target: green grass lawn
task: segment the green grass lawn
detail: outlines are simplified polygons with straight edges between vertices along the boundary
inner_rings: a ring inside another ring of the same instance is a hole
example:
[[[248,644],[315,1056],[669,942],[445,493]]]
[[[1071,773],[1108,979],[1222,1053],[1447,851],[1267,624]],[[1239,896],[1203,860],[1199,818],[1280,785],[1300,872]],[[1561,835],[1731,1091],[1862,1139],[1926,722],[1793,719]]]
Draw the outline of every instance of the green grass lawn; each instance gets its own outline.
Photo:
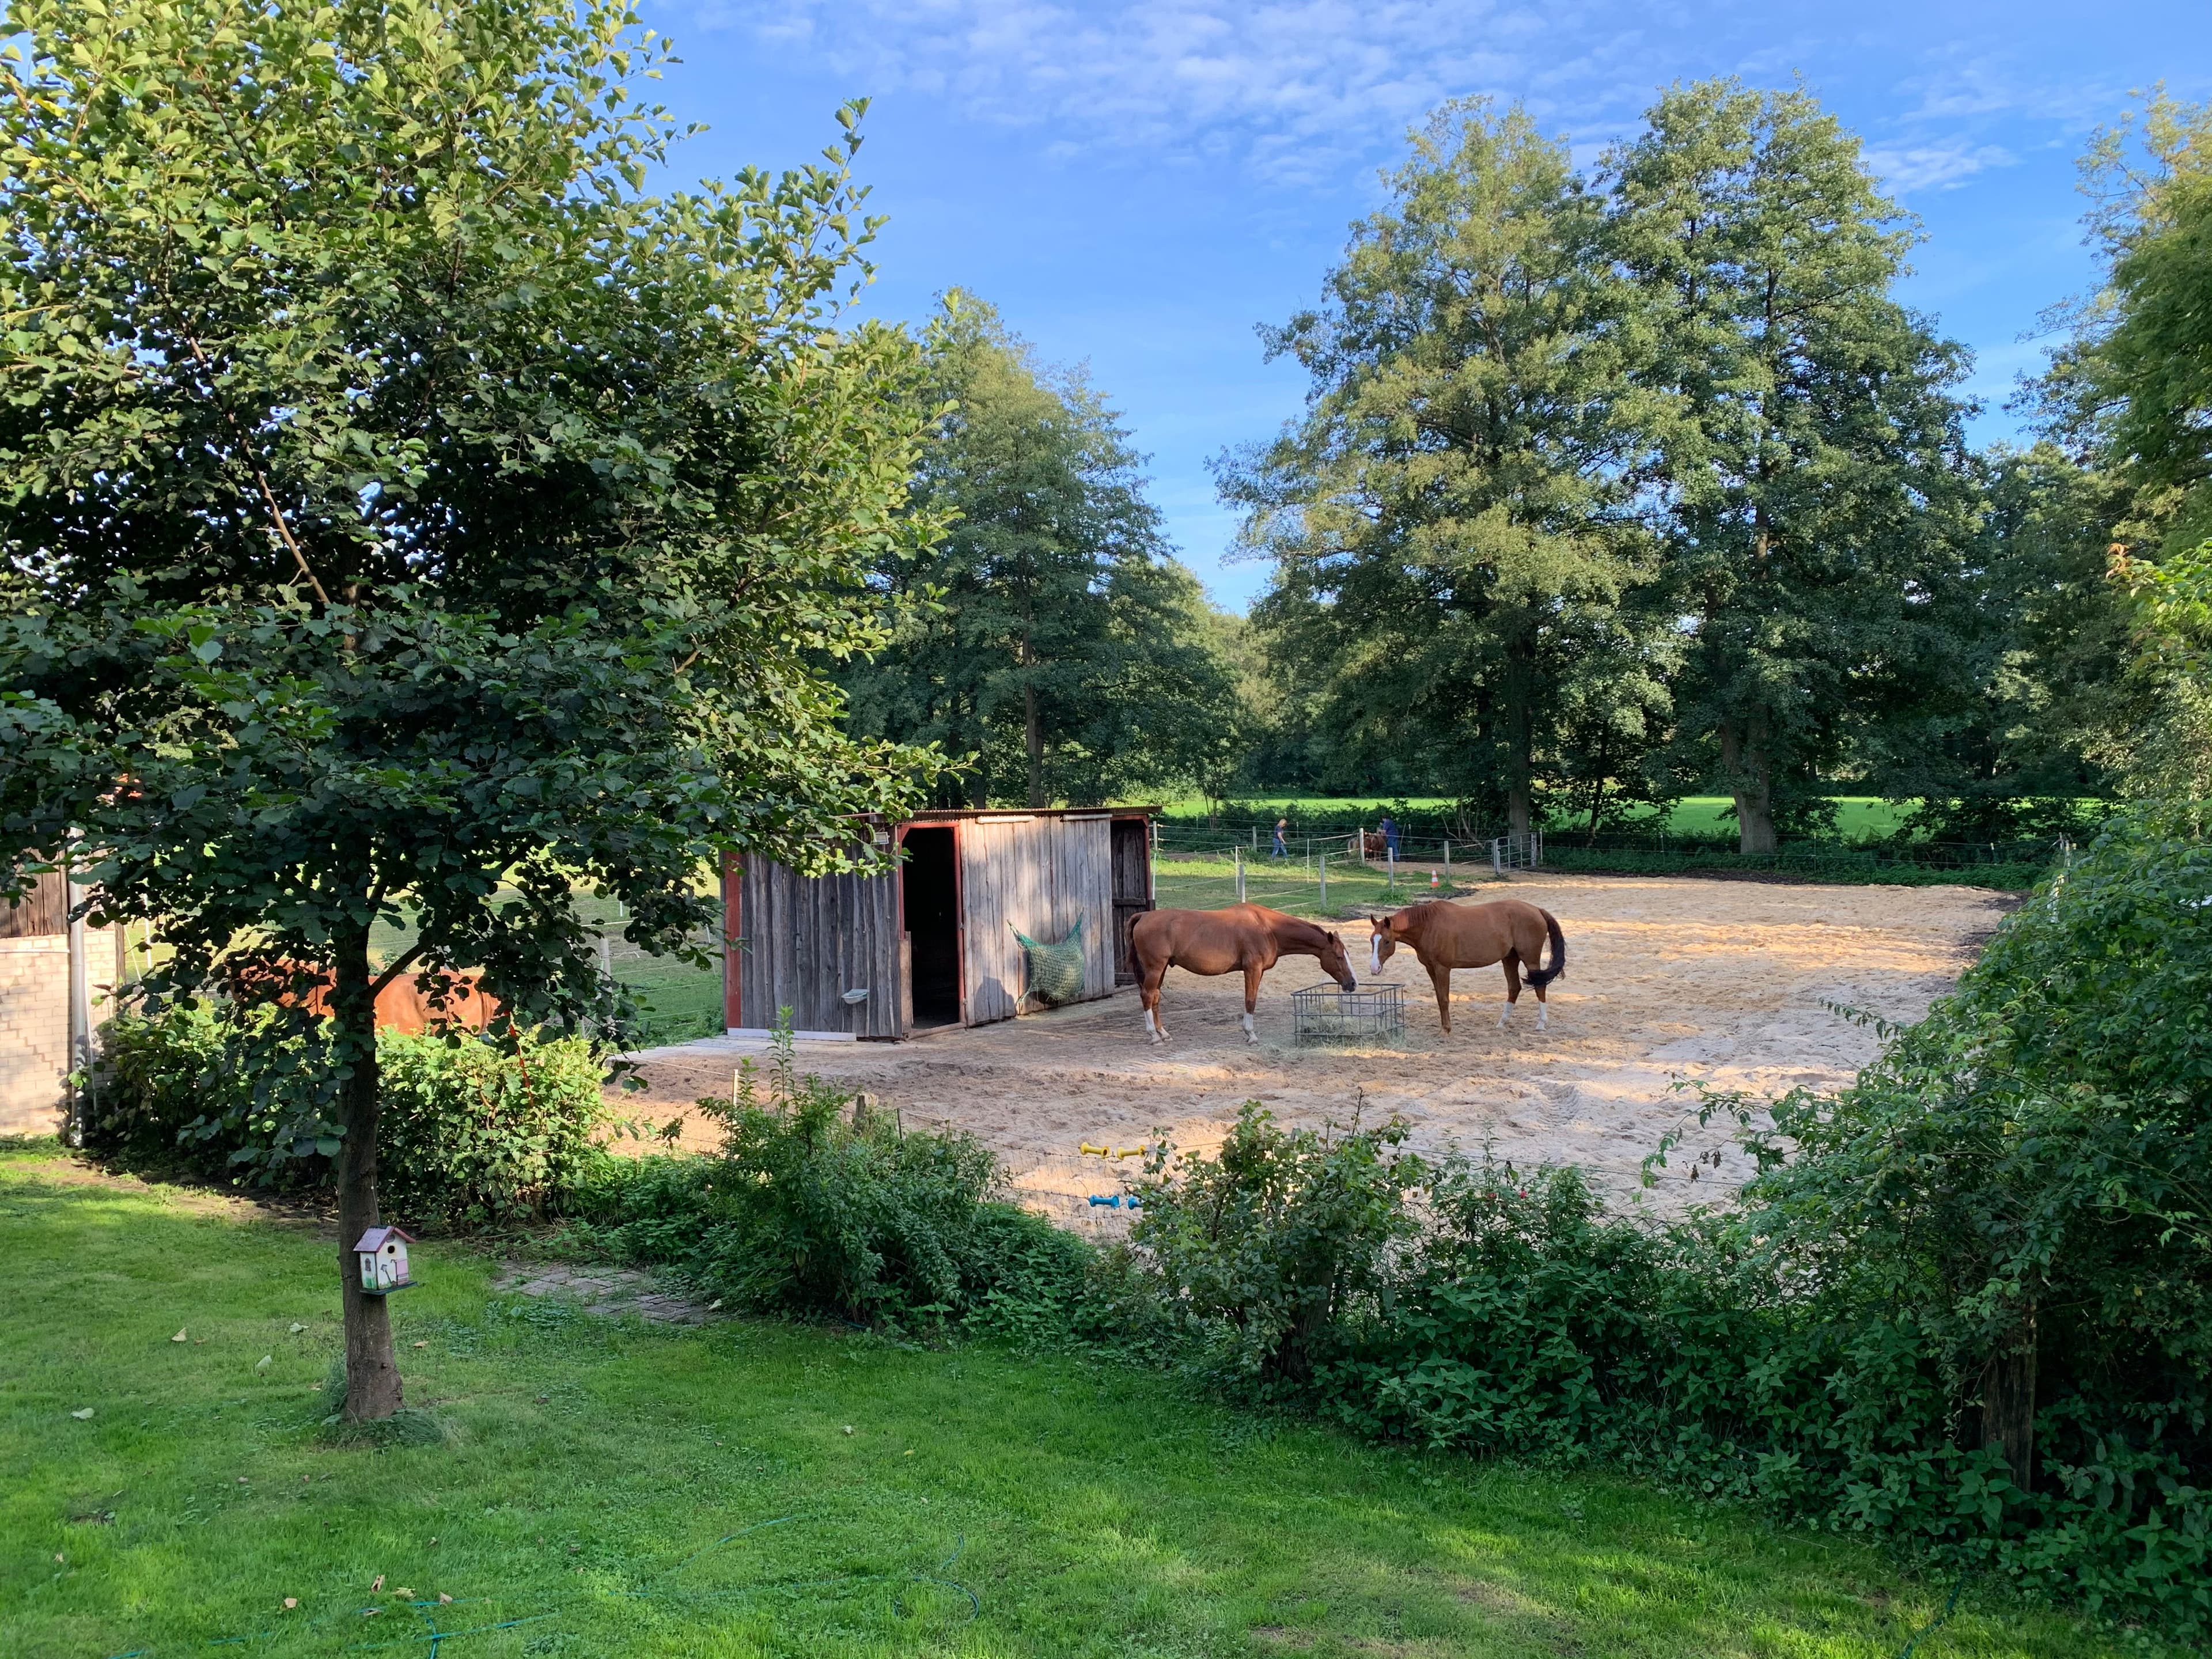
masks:
[[[629,1656],[1655,1656],[1890,1659],[1942,1608],[1947,1586],[1915,1583],[1855,1542],[1791,1533],[1610,1480],[1404,1455],[1303,1427],[1273,1429],[1191,1400],[1159,1378],[1115,1365],[900,1346],[862,1334],[734,1322],[700,1330],[654,1329],[491,1293],[492,1262],[462,1247],[425,1243],[395,1316],[419,1432],[375,1447],[323,1426],[338,1338],[331,1250],[312,1236],[160,1191],[88,1179],[52,1147],[0,1150],[0,1651],[13,1659],[203,1654],[232,1643],[255,1655]],[[1920,1659],[2139,1653],[2060,1613],[2014,1607],[1972,1588]]]

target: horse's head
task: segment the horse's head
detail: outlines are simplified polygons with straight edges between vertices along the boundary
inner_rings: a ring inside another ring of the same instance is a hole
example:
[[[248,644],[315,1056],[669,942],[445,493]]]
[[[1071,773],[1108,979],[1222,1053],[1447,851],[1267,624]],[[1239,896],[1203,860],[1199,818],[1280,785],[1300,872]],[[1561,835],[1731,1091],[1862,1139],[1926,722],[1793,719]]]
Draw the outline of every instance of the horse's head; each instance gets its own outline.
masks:
[[[1402,912],[1376,917],[1373,921],[1370,945],[1370,974],[1378,975],[1395,952],[1401,933],[1396,925]]]
[[[1350,965],[1349,958],[1340,936],[1333,931],[1324,929],[1324,941],[1317,955],[1321,966],[1343,989],[1349,991],[1356,988],[1357,981]]]

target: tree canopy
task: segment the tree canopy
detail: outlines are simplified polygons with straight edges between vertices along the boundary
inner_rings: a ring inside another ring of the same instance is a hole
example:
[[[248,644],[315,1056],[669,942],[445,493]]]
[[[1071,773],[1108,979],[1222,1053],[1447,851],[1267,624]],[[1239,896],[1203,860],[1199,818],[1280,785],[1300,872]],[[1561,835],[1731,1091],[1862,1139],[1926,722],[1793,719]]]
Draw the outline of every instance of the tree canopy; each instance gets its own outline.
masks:
[[[1624,598],[1651,573],[1652,543],[1634,510],[1650,422],[1634,371],[1648,343],[1605,249],[1603,204],[1577,174],[1565,145],[1542,137],[1525,113],[1477,101],[1447,105],[1413,138],[1413,156],[1391,178],[1389,204],[1357,226],[1344,262],[1326,278],[1327,304],[1264,334],[1270,354],[1293,356],[1312,379],[1306,415],[1272,445],[1233,460],[1223,471],[1224,495],[1248,508],[1246,543],[1275,561],[1275,585],[1257,614],[1290,669],[1310,684],[1339,748],[1425,747],[1431,777],[1502,811],[1516,834],[1528,830],[1540,772],[1592,771],[1631,763],[1664,716],[1668,695],[1650,661],[1664,647],[1643,635]]]
[[[1235,683],[1216,640],[1217,625],[1198,580],[1172,556],[1125,429],[1082,374],[1048,371],[984,301],[954,290],[926,336],[925,399],[941,413],[915,474],[915,512],[950,525],[943,539],[923,553],[890,544],[877,572],[892,627],[889,647],[845,672],[859,729],[937,745],[963,763],[939,786],[949,803],[1085,804],[1200,782],[1232,765],[1240,737]]]
[[[695,889],[701,860],[731,847],[818,869],[842,855],[846,814],[902,806],[933,757],[847,734],[840,692],[820,668],[880,641],[867,572],[933,533],[904,499],[921,434],[915,349],[899,331],[843,319],[872,229],[849,173],[859,107],[821,166],[656,196],[645,188],[675,133],[639,90],[667,52],[620,4],[547,12],[498,0],[388,0],[276,10],[226,0],[27,0],[0,72],[0,203],[12,233],[0,258],[0,451],[8,494],[0,675],[0,862],[10,881],[79,840],[98,917],[158,917],[171,954],[148,982],[154,996],[188,994],[247,966],[326,984],[337,1036],[318,1078],[291,1103],[301,1146],[338,1139],[342,1243],[377,1218],[374,991],[396,974],[479,969],[517,1023],[620,1018],[574,901],[580,888],[620,897],[637,945],[696,954],[716,913]],[[400,1398],[386,1320],[345,1265],[349,1413],[386,1415]],[[396,961],[372,963],[368,934],[380,919],[409,924],[418,942]]]

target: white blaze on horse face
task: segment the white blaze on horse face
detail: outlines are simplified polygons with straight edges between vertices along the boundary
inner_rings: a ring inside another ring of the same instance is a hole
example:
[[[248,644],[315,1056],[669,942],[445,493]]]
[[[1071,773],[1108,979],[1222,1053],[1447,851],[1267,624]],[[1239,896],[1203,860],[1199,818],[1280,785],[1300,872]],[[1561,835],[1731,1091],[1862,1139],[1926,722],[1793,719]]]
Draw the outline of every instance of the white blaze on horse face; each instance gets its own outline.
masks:
[[[1382,933],[1379,927],[1370,936],[1370,975],[1379,975],[1382,970],[1382,962],[1380,951]]]

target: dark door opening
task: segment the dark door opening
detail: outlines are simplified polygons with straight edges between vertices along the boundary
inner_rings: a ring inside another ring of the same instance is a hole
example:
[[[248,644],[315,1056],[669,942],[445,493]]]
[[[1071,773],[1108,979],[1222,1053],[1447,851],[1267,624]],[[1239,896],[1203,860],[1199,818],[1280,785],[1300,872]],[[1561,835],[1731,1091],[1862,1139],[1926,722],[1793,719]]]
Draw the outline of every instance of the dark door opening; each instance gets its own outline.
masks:
[[[907,856],[902,868],[903,919],[910,950],[912,1022],[916,1029],[957,1024],[960,1018],[960,955],[954,833],[950,826],[909,829],[903,840]]]
[[[1117,819],[1111,823],[1111,857],[1115,939],[1116,985],[1134,984],[1139,978],[1129,944],[1129,929],[1135,917],[1152,908],[1149,825],[1145,819]]]

